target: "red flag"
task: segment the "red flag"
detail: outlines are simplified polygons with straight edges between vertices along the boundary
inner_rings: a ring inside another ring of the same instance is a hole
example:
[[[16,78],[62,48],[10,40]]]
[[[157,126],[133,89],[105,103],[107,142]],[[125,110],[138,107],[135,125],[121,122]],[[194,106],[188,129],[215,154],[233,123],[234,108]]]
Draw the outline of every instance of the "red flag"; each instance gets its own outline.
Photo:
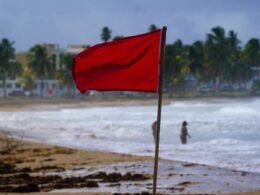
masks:
[[[112,91],[117,90],[138,91],[155,92],[158,90],[159,62],[160,45],[161,35],[161,29],[153,32],[124,38],[111,42],[98,44],[87,49],[78,54],[74,59],[73,74],[74,80],[81,93],[83,93],[88,90]]]

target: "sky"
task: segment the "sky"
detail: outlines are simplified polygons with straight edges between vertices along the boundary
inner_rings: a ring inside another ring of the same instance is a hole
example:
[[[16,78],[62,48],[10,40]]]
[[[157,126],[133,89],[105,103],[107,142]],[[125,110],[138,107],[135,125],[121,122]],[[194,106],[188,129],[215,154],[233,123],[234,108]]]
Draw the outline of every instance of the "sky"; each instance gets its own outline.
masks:
[[[185,44],[190,44],[197,40],[205,40],[206,36],[213,27],[220,26],[224,27],[226,31],[233,30],[238,34],[241,44],[245,44],[252,37],[260,38],[260,0],[0,0],[0,39],[7,38],[15,42],[14,46],[17,51],[26,51],[35,44],[44,43],[51,43],[60,44],[61,47],[65,47],[70,44],[84,44],[93,45],[101,42],[100,38],[101,30],[104,26],[108,26],[112,31],[112,37],[120,35],[129,36],[147,32],[150,25],[154,24],[158,27],[167,26],[167,43],[172,43],[180,38]]]

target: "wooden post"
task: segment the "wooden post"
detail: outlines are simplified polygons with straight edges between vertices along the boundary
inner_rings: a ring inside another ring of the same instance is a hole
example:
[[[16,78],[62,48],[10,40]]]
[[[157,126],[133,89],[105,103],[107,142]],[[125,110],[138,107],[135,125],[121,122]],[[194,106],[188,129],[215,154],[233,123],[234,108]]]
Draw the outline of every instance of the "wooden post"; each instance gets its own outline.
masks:
[[[163,27],[162,29],[161,38],[160,52],[159,67],[159,79],[158,98],[158,102],[157,117],[156,136],[155,150],[154,165],[153,184],[153,195],[156,195],[157,181],[158,163],[159,149],[160,133],[161,115],[162,96],[163,87],[163,73],[164,59],[165,51],[166,33],[167,27]]]

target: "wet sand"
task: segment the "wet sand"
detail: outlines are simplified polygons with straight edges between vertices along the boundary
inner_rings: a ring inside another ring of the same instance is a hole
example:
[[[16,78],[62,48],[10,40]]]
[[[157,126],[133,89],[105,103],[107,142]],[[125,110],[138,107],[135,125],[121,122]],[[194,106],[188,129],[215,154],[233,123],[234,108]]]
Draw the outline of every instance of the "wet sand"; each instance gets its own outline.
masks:
[[[108,192],[104,193],[100,193],[102,192],[96,193],[87,192],[81,193],[55,193],[51,192],[53,193],[45,192],[41,192],[37,193],[29,193],[29,195],[111,195],[113,194]],[[256,192],[249,192],[237,193],[239,192],[233,193],[228,193],[208,194],[206,195],[260,195],[260,191]],[[28,193],[26,193],[8,193],[8,195],[24,195]],[[189,195],[205,195],[207,194],[200,193],[201,194],[189,193]],[[0,193],[0,195],[7,195],[7,193]]]
[[[57,180],[57,185],[64,182],[64,178],[59,177],[55,178],[47,176],[51,173],[57,175],[66,171],[84,170],[86,166],[93,169],[96,166],[117,163],[130,162],[151,161],[151,157],[136,156],[124,154],[110,153],[95,151],[85,151],[74,149],[31,142],[14,139],[10,137],[8,139],[5,134],[0,134],[0,192],[10,192],[16,188],[10,189],[13,187],[28,185],[32,184],[41,185],[50,185],[35,191],[52,191],[56,187],[51,185]],[[78,181],[82,178],[73,178],[73,175],[68,178],[72,178],[70,182],[63,186],[57,188],[61,189],[66,188],[80,188],[80,185],[87,180]],[[10,150],[8,152],[6,143],[9,143]],[[103,177],[106,179],[114,175],[108,175]],[[35,190],[33,186],[32,189],[26,189],[30,192]],[[90,187],[93,184],[95,187],[95,183],[90,182]],[[19,193],[19,188],[15,190]]]
[[[143,192],[151,193],[152,189],[153,159],[150,157],[144,157],[122,154],[93,151],[86,151],[25,141],[14,142],[17,140],[10,141],[14,146],[9,152],[5,152],[6,146],[5,137],[2,133],[1,137],[0,148],[1,153],[0,158],[0,189],[1,193],[14,191],[17,192],[22,191],[26,193],[33,192],[38,195],[45,194],[52,192],[51,194],[103,194],[124,193],[137,194]],[[158,185],[158,193],[163,194],[218,194],[229,193],[237,194],[242,191],[242,194],[260,194],[260,192],[251,193],[260,189],[260,174],[241,172],[200,165],[175,161],[161,160],[159,164]],[[21,186],[26,188],[19,189]],[[41,186],[35,188],[35,185]]]

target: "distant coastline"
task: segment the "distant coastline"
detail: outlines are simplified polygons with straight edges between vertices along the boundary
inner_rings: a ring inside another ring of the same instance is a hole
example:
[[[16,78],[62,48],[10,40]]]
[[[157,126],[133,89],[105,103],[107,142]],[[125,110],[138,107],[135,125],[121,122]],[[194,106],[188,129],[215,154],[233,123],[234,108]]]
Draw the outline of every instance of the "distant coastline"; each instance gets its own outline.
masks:
[[[80,107],[84,106],[88,107],[103,106],[110,106],[145,105],[157,105],[157,95],[152,93],[140,93],[137,95],[108,95],[104,96],[100,95],[96,96],[82,96],[73,98],[63,97],[39,98],[41,97],[10,97],[6,98],[0,97],[0,111],[8,110],[11,111],[16,111],[30,109],[39,109],[43,107],[45,109],[49,108],[52,109],[63,107],[67,108],[72,107]],[[215,93],[200,94],[198,93],[186,93],[182,95],[178,94],[163,93],[163,104],[168,104],[174,101],[204,100],[225,99],[256,99],[260,98],[260,96],[253,95],[241,93],[235,93],[220,93],[216,95]]]

